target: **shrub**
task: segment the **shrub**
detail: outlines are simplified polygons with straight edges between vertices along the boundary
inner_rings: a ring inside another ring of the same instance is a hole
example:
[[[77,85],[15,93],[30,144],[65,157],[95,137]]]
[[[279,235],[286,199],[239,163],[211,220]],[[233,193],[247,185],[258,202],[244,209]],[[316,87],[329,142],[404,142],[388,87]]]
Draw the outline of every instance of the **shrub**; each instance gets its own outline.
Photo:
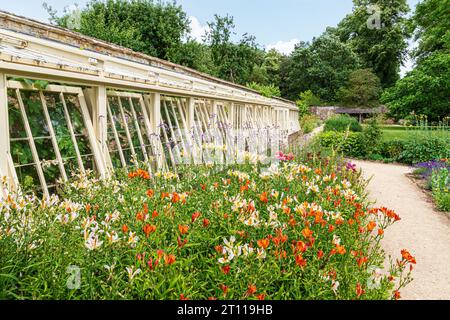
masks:
[[[442,169],[433,171],[431,182],[433,197],[439,210],[445,211],[446,212],[450,212],[450,194],[449,190],[450,180],[450,171],[446,168]]]
[[[304,115],[300,120],[300,125],[303,132],[305,134],[311,133],[313,130],[319,126],[321,122],[319,118],[317,116],[313,115]]]
[[[382,136],[382,132],[378,125],[377,121],[373,118],[366,127],[364,127],[361,137],[363,146],[364,146],[364,152],[366,156],[373,154],[377,149],[380,144]]]
[[[409,164],[414,164],[431,160],[436,159],[450,158],[449,138],[447,137],[434,136],[430,135],[424,136],[415,135],[414,138],[407,139],[404,143],[402,152],[398,158],[398,161]]]
[[[325,123],[324,131],[334,131],[343,132],[347,130],[349,130],[353,132],[361,132],[363,127],[359,124],[358,120],[347,115],[335,115],[327,120]]]
[[[380,155],[383,159],[387,159],[389,160],[396,161],[401,157],[399,156],[403,153],[405,146],[405,142],[402,140],[389,140],[387,141],[381,141],[376,151],[376,153]]]
[[[362,157],[365,153],[365,149],[361,133],[353,132],[343,132],[330,131],[321,133],[318,138],[320,142],[321,147],[328,149],[334,149],[336,152],[344,154],[351,157]]]

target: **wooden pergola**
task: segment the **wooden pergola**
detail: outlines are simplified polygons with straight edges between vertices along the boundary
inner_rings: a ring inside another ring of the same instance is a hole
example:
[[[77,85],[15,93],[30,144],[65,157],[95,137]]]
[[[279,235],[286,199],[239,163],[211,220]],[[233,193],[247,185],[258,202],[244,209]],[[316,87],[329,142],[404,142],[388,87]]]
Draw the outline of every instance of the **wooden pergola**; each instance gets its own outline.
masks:
[[[101,177],[108,177],[115,168],[139,167],[144,163],[150,172],[176,171],[179,164],[196,164],[214,162],[219,156],[225,163],[236,161],[240,151],[264,155],[268,152],[259,139],[269,140],[273,150],[284,147],[290,134],[299,131],[298,109],[293,102],[277,98],[268,98],[251,89],[215,78],[197,71],[61,28],[0,11],[0,175],[4,176],[10,188],[19,188],[24,179],[23,172],[34,177],[42,193],[48,195],[60,181],[67,181],[73,168],[83,172],[92,169]],[[51,152],[51,159],[42,158],[43,146]],[[215,158],[211,159],[210,149],[214,149]],[[56,173],[49,177],[49,167]],[[21,148],[28,151],[24,154],[17,152]]]

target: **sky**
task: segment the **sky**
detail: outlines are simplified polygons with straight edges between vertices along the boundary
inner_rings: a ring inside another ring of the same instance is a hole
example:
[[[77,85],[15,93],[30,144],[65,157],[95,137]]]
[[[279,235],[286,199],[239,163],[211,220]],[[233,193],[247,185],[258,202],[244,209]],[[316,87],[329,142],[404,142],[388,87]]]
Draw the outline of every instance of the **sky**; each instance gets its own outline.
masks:
[[[182,6],[189,16],[191,23],[191,37],[200,39],[207,27],[207,22],[213,19],[214,14],[224,15],[229,14],[233,16],[235,20],[237,38],[246,33],[255,36],[258,43],[266,49],[274,48],[283,53],[288,54],[294,49],[296,43],[300,41],[309,41],[318,36],[329,26],[334,26],[352,10],[352,0],[178,0],[177,2]],[[48,22],[48,14],[42,6],[43,0],[0,0],[0,10],[6,11],[45,22]],[[44,0],[60,13],[65,8],[77,4],[82,8],[89,0]],[[413,66],[411,61],[407,61],[407,65],[402,71],[402,75]],[[421,0],[407,0],[412,9]]]

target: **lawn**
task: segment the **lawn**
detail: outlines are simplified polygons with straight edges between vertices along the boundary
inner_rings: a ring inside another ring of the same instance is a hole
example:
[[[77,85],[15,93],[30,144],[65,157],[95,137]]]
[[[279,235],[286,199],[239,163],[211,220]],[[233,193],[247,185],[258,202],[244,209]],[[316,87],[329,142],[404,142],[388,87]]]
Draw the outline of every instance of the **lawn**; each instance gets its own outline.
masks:
[[[425,134],[433,136],[449,136],[450,132],[448,131],[445,132],[441,130],[438,130],[435,128],[429,130],[425,130],[409,129],[403,126],[384,126],[380,129],[382,129],[383,139],[384,141],[401,140],[407,140],[410,135],[416,134],[425,135]]]

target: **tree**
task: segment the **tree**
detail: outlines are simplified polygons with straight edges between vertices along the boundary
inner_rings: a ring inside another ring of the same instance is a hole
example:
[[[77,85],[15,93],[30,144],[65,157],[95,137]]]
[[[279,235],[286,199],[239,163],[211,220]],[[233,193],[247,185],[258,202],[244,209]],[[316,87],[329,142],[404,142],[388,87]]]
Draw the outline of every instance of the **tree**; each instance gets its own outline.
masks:
[[[412,25],[415,32],[415,38],[418,42],[418,48],[415,50],[414,55],[419,61],[424,58],[437,51],[450,53],[450,31],[449,6],[448,0],[424,0],[417,5],[415,14],[412,19]]]
[[[351,73],[349,77],[348,84],[340,89],[338,93],[338,98],[345,106],[364,107],[375,107],[379,106],[379,99],[381,91],[380,79],[369,69],[359,69]]]
[[[174,60],[179,64],[199,71],[205,73],[213,75],[216,73],[214,64],[212,60],[211,51],[209,46],[191,39],[188,39],[185,44],[184,42],[176,55]]]
[[[398,119],[403,118],[413,113],[420,115],[426,115],[432,121],[436,121],[450,115],[449,109],[450,101],[450,53],[449,49],[450,43],[450,36],[448,16],[448,0],[425,0],[416,6],[416,11],[411,20],[412,27],[415,32],[415,37],[418,42],[418,49],[414,52],[417,62],[415,69],[407,74],[404,78],[398,81],[394,87],[386,91],[382,97],[382,102],[388,106],[392,116]]]
[[[313,92],[321,99],[330,102],[335,100],[338,89],[343,86],[346,82],[350,73],[359,67],[359,61],[357,56],[348,45],[340,41],[338,37],[328,33],[324,34],[313,40],[312,44],[303,42],[298,45],[290,57],[283,64],[281,68],[282,78],[286,83],[281,86],[282,92],[284,96],[293,100],[297,99],[300,93],[309,90]]]
[[[379,78],[383,87],[388,87],[393,85],[399,78],[399,74],[400,68],[407,53],[407,37],[411,34],[408,32],[406,15],[409,11],[409,7],[406,0],[353,0],[354,4],[354,8],[352,13],[348,15],[339,23],[337,28],[330,28],[330,31],[339,36],[342,41],[348,43],[361,59],[364,68],[371,68]]]
[[[235,44],[232,40],[235,26],[233,17],[228,15],[224,17],[215,14],[214,21],[208,23],[209,29],[204,38],[205,42],[209,45],[211,50],[212,60],[216,69],[216,76],[229,81],[241,84],[245,84],[251,82],[253,77],[257,74],[256,66],[260,66],[263,61],[263,52],[259,49],[254,37],[245,33],[240,40]]]
[[[397,119],[401,119],[413,113],[420,115],[426,115],[430,121],[436,121],[450,115],[449,109],[450,101],[450,55],[445,53],[436,52],[420,63],[414,70],[410,72],[402,79],[397,82],[395,86],[387,90],[383,93],[381,101],[389,106],[390,115]]]
[[[182,39],[189,30],[189,23],[186,13],[175,3],[155,2],[151,0],[110,0],[104,1],[92,0],[81,11],[80,22],[75,31],[109,42],[130,48],[136,51],[145,53],[163,59],[174,61],[182,45]],[[51,16],[51,22],[63,27],[69,27],[70,13],[66,12],[58,17],[56,12],[51,7],[46,6]]]
[[[264,85],[254,82],[247,84],[247,87],[257,91],[264,96],[269,98],[274,97],[280,97],[281,95],[279,88],[273,85]]]

